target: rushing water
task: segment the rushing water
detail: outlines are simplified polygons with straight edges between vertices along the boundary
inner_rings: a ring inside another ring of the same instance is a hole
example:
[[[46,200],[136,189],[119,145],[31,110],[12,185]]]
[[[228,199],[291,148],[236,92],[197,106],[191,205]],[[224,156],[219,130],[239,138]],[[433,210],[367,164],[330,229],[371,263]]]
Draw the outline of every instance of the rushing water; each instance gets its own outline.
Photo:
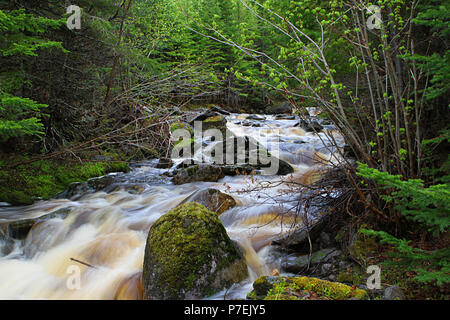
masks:
[[[149,161],[134,167],[130,173],[120,175],[119,183],[111,190],[86,194],[73,200],[59,199],[39,202],[27,207],[0,207],[0,223],[16,220],[34,218],[64,209],[71,210],[65,218],[57,217],[35,225],[24,241],[16,241],[12,253],[0,258],[0,299],[139,299],[141,295],[140,274],[142,270],[145,244],[148,232],[153,223],[196,191],[206,188],[215,188],[231,195],[237,200],[238,206],[224,213],[220,217],[232,239],[238,241],[244,250],[250,276],[247,280],[234,286],[229,290],[217,294],[211,299],[228,299],[243,298],[250,289],[252,281],[258,276],[271,274],[274,269],[279,268],[279,260],[272,257],[270,244],[272,240],[302,223],[290,211],[292,207],[288,201],[295,201],[295,195],[283,193],[286,184],[263,190],[252,190],[259,181],[279,181],[281,177],[271,176],[250,177],[246,176],[226,177],[217,183],[198,182],[175,186],[163,175],[167,170],[155,168],[156,161]],[[296,169],[290,180],[309,182],[321,166],[333,160],[331,155],[334,150],[327,145],[326,133],[314,134],[294,126],[299,120],[278,120],[273,116],[265,116],[265,121],[249,121],[258,127],[248,125],[247,115],[237,114],[228,117],[228,128],[237,136],[247,135],[255,138],[268,148],[273,154],[288,162]],[[74,288],[68,285],[75,264],[81,272],[80,288]],[[331,128],[324,126],[342,144],[342,139]],[[87,262],[90,266],[72,260]]]

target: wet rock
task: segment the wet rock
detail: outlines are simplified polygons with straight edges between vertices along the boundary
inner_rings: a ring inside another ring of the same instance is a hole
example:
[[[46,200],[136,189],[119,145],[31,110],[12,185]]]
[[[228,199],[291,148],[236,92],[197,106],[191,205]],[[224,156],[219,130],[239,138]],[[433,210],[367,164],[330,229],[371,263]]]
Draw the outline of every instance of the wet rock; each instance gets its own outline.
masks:
[[[222,149],[223,155],[226,156],[220,164],[216,164],[221,166],[226,175],[235,175],[236,169],[240,170],[243,169],[248,175],[250,169],[257,171],[270,168],[272,163],[278,165],[277,171],[273,174],[282,175],[292,174],[294,171],[293,167],[285,161],[282,160],[270,155],[266,148],[253,138],[246,136],[238,137],[227,138],[224,142],[220,142],[217,147]],[[234,165],[225,165],[222,163],[230,163],[230,159]],[[263,163],[270,160],[269,164]],[[233,158],[229,159],[231,154]]]
[[[215,189],[210,188],[208,189],[200,190],[196,192],[192,195],[185,199],[182,203],[191,202],[195,202],[200,204],[204,206],[209,210],[217,213],[220,215],[223,213],[236,206],[237,204],[234,198],[231,196],[221,192]]]
[[[280,115],[276,115],[275,118],[277,120],[295,120],[296,118],[296,116],[294,115],[288,115],[278,114]]]
[[[211,107],[210,110],[219,114],[224,115],[231,115],[231,113],[219,107],[214,105],[214,106]]]
[[[405,296],[401,288],[397,286],[391,286],[387,288],[386,288],[384,292],[383,299],[386,300],[405,300],[406,297]]]
[[[90,187],[96,191],[100,191],[118,182],[119,178],[118,180],[119,175],[115,174],[111,174],[101,177],[95,178],[88,180],[88,183],[89,187]]]
[[[207,110],[203,112],[194,117],[190,122],[190,125],[194,126],[195,122],[202,122],[209,118],[221,115],[216,112],[212,110]]]
[[[282,247],[294,249],[298,252],[309,252],[310,248],[309,240],[308,236],[311,238],[312,242],[316,242],[317,239],[319,239],[321,233],[323,232],[327,225],[328,219],[326,215],[314,223],[309,229],[305,227],[300,228],[297,230],[274,241],[273,244],[278,245]]]
[[[268,107],[266,112],[269,114],[290,114],[294,111],[290,102],[283,102],[281,103],[275,104],[272,106],[270,106]]]
[[[170,169],[173,165],[174,164],[172,160],[170,159],[165,158],[161,158],[160,160],[159,158],[158,165],[157,163],[156,168],[161,169]]]
[[[297,126],[301,127],[303,129],[308,132],[320,132],[324,129],[322,125],[321,125],[316,121],[308,121],[303,119],[302,118]]]
[[[286,175],[294,172],[293,167],[288,163],[271,155],[259,142],[247,136],[241,137],[234,136],[223,141],[217,143],[214,150],[221,150],[223,157],[219,160],[214,160],[210,163],[198,164],[194,164],[194,160],[188,160],[179,165],[175,169],[173,182],[176,184],[184,184],[190,182],[199,181],[216,182],[225,176],[232,176],[248,174],[259,174],[264,170],[274,169],[273,175]],[[226,163],[234,163],[232,164],[224,164]]]
[[[261,123],[254,122],[248,121],[244,121],[242,124],[242,126],[247,127],[253,127],[257,128],[258,127],[262,127]]]
[[[7,236],[4,231],[0,229],[0,257],[5,256],[12,252],[12,251],[14,247],[14,240]]]
[[[307,271],[309,265],[309,268],[321,265],[322,271],[323,272],[323,268],[328,269],[323,273],[327,273],[332,270],[333,265],[330,263],[335,261],[343,253],[335,248],[331,248],[318,251],[313,253],[310,258],[309,254],[300,256],[292,255],[287,257],[282,266],[284,270],[288,272],[297,273],[301,273]]]
[[[63,208],[51,213],[47,214],[39,217],[38,218],[28,219],[19,220],[0,224],[0,228],[3,230],[7,237],[14,238],[12,239],[22,240],[26,238],[29,232],[34,225],[52,219],[56,218],[60,218],[64,219],[71,211],[71,208]]]
[[[225,176],[220,167],[212,165],[204,164],[197,164],[184,169],[178,170],[174,175],[172,182],[176,185],[180,185],[188,183],[201,181],[206,182],[216,182],[225,177]]]
[[[247,265],[230,239],[217,214],[196,203],[186,203],[172,210],[157,221],[152,227],[148,236],[145,253],[143,271],[143,283],[144,299],[157,300],[192,300],[204,298],[231,286],[235,283],[240,282],[248,276]]]
[[[321,247],[324,248],[326,248],[332,245],[332,241],[330,235],[328,233],[324,232],[323,231],[320,235],[319,239]]]
[[[253,114],[248,116],[245,118],[248,120],[265,121],[267,119],[263,116],[255,114]]]
[[[94,191],[94,189],[86,182],[75,182],[71,184],[70,184],[68,188],[64,191],[60,193],[55,196],[56,199],[66,199],[77,200],[86,194]]]
[[[332,271],[333,267],[334,266],[330,263],[324,263],[326,264],[322,264],[321,269],[322,274],[327,274]]]
[[[363,290],[348,286],[344,284],[315,278],[303,277],[271,277],[265,276],[257,279],[253,285],[253,290],[247,297],[251,299],[262,299],[266,298],[272,300],[346,300],[350,299],[359,300],[368,298],[367,292]]]

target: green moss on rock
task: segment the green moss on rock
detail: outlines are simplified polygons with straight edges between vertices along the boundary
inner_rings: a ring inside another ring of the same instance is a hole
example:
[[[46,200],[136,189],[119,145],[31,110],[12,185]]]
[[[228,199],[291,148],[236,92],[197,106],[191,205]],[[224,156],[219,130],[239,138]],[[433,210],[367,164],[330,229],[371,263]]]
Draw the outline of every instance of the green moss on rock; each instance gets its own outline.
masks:
[[[208,210],[200,204],[190,202],[179,206],[160,218],[152,227],[149,233],[146,246],[143,271],[144,295],[147,299],[159,300],[198,299],[210,295],[246,278],[247,274],[247,266],[227,234],[216,213]]]
[[[254,282],[253,286],[254,290],[248,297],[257,297],[258,299],[271,300],[308,300],[312,299],[331,300],[340,300],[355,299],[359,300],[368,298],[367,292],[364,290],[355,288],[341,283],[328,281],[315,278],[303,277],[261,277]]]
[[[0,167],[0,202],[7,202],[16,205],[25,205],[32,204],[36,198],[49,199],[67,188],[71,183],[87,181],[91,178],[98,177],[113,172],[127,172],[129,169],[125,162],[88,162],[84,163],[74,162],[60,162],[52,160],[41,160],[29,164],[12,166],[13,162]],[[15,163],[26,162],[26,159],[16,159]]]

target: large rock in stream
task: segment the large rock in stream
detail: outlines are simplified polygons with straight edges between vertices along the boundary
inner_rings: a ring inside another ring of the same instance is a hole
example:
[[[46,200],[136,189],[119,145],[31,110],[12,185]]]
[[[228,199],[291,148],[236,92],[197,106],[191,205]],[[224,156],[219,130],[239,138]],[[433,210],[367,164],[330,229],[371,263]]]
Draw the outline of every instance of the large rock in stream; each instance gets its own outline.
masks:
[[[217,213],[208,210],[200,204],[190,202],[179,206],[160,218],[152,227],[148,236],[145,253],[143,271],[144,298],[152,300],[186,300],[199,299],[209,296],[245,279],[248,275],[247,265],[241,255],[239,250],[229,238],[224,227],[218,217]]]
[[[189,202],[195,202],[200,204],[204,206],[209,210],[215,212],[220,215],[225,212],[237,205],[236,200],[231,196],[220,191],[216,189],[208,188],[209,189],[200,190],[195,192],[183,201],[182,204]]]
[[[264,171],[269,172],[274,175],[287,175],[294,172],[293,167],[288,163],[270,154],[266,148],[253,138],[247,136],[235,137],[229,137],[224,141],[218,142],[210,152],[212,158],[210,163],[197,163],[193,160],[185,160],[174,172],[173,182],[178,185],[197,181],[216,182],[226,176],[257,174]],[[219,156],[217,152],[222,152]]]

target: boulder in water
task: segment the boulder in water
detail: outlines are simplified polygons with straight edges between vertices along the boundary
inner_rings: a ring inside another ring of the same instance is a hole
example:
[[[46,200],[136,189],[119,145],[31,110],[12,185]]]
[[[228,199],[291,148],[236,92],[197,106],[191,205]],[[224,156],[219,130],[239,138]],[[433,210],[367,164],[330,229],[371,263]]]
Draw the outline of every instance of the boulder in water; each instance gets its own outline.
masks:
[[[172,182],[176,185],[180,185],[193,182],[197,182],[201,181],[206,182],[216,182],[221,179],[225,176],[220,168],[216,166],[205,164],[196,164],[187,168],[177,171],[173,177]]]
[[[170,159],[165,158],[161,158],[160,160],[159,158],[158,165],[157,163],[156,168],[161,169],[170,169],[174,164],[172,160]]]
[[[209,188],[209,189],[200,190],[196,192],[183,201],[183,203],[190,202],[195,202],[200,204],[206,207],[207,209],[217,213],[220,215],[223,213],[236,206],[237,204],[235,200],[232,196],[225,194],[216,189]]]
[[[267,119],[263,116],[255,114],[253,114],[248,116],[245,118],[248,120],[265,121]]]
[[[189,202],[179,206],[160,218],[152,227],[148,235],[145,253],[143,271],[143,283],[144,299],[157,300],[188,300],[199,299],[209,296],[245,279],[248,275],[247,265],[228,235],[217,214],[196,203]]]
[[[321,125],[316,121],[308,121],[303,119],[302,118],[297,126],[299,126],[303,129],[308,132],[320,132],[324,129],[322,125]]]

